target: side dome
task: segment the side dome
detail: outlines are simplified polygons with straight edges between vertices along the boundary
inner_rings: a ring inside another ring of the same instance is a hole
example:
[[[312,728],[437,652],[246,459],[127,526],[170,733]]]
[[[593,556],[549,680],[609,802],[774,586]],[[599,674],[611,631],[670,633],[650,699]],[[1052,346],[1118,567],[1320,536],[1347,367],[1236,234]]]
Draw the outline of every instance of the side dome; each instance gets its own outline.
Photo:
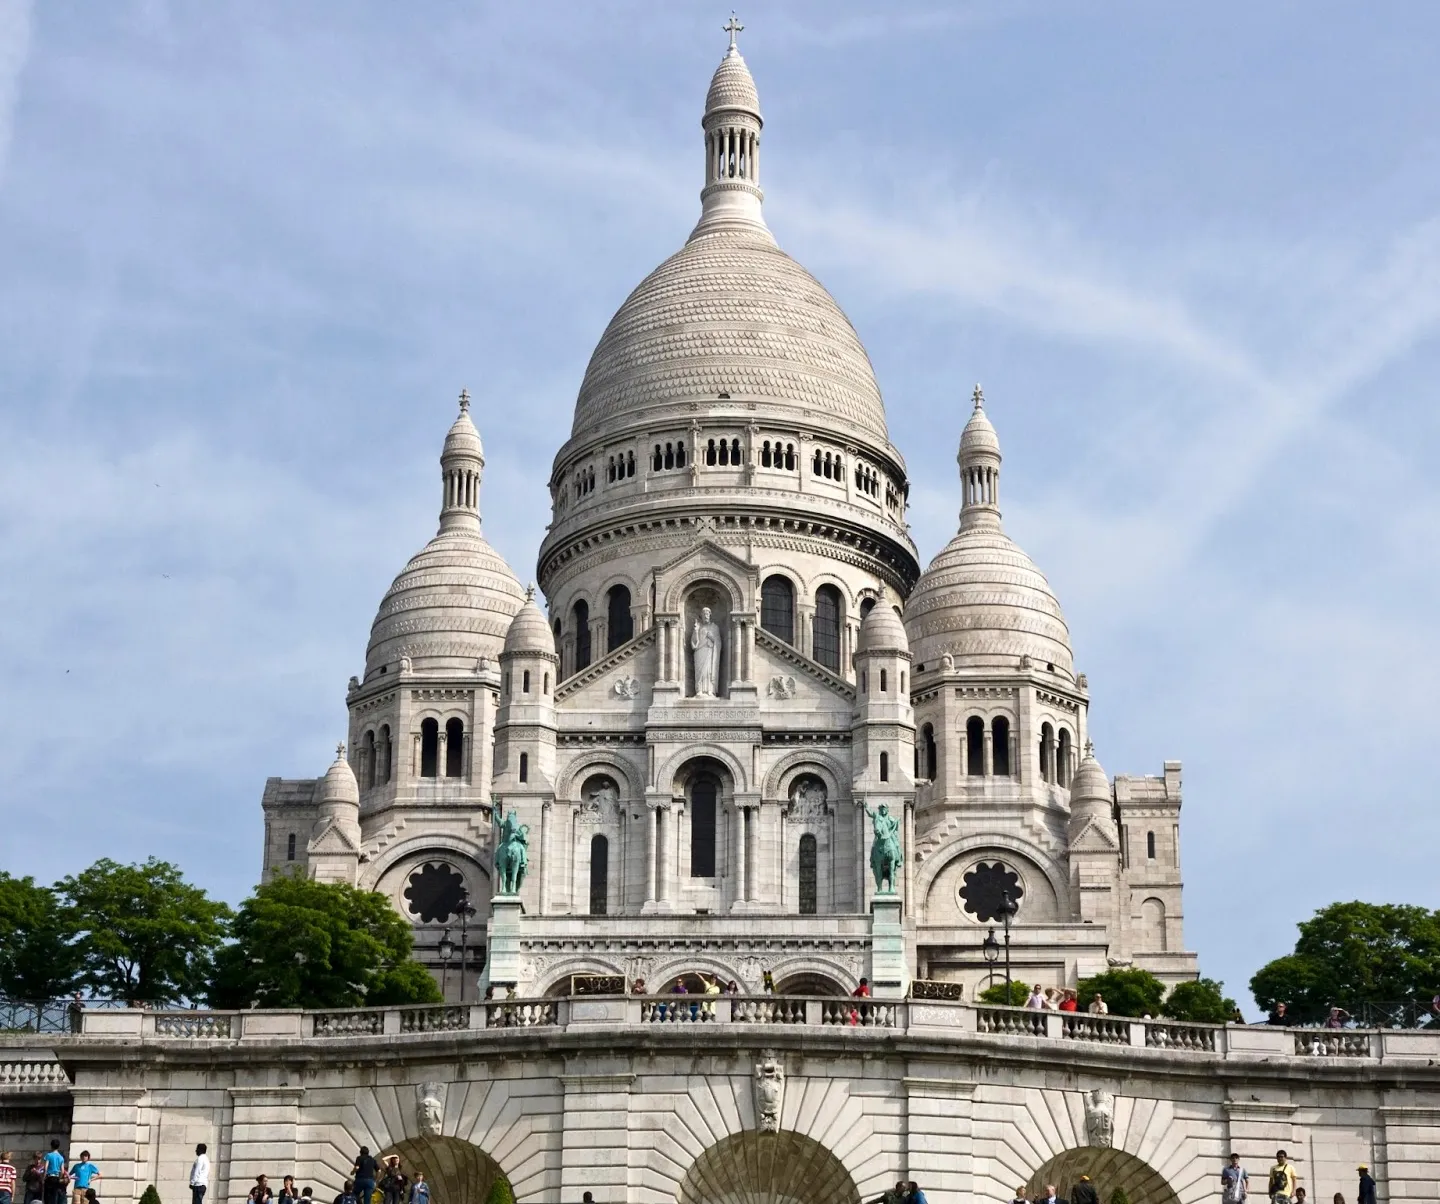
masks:
[[[931,669],[948,654],[967,667],[1015,669],[1026,656],[1040,669],[1048,667],[1073,677],[1073,658],[1063,612],[1043,573],[1002,530],[999,506],[1001,453],[998,437],[983,408],[983,394],[977,384],[973,396],[974,410],[963,434],[958,457],[962,488],[960,530],[922,573],[905,606],[905,621],[915,662]]]
[[[526,590],[524,603],[511,621],[504,640],[502,656],[527,655],[539,655],[558,661],[552,630],[533,598],[533,587]]]
[[[480,438],[469,416],[469,395],[461,392],[460,413],[446,437],[441,457],[443,496],[438,533],[397,575],[381,602],[372,627],[366,658],[366,679],[383,668],[393,672],[403,657],[420,671],[472,672],[478,659],[497,659],[511,621],[525,601],[525,592],[513,570],[481,534],[479,491],[484,462]]]
[[[861,623],[857,639],[856,653],[897,653],[908,656],[910,652],[910,645],[906,630],[901,618],[888,598],[882,597],[871,609]]]
[[[1092,800],[1109,804],[1111,798],[1111,788],[1107,775],[1088,747],[1076,770],[1070,786],[1072,805],[1084,800]]]
[[[329,768],[321,781],[317,797],[317,803],[322,806],[329,804],[352,804],[358,806],[360,800],[358,783],[354,773],[345,756],[344,744],[337,746],[336,759]]]

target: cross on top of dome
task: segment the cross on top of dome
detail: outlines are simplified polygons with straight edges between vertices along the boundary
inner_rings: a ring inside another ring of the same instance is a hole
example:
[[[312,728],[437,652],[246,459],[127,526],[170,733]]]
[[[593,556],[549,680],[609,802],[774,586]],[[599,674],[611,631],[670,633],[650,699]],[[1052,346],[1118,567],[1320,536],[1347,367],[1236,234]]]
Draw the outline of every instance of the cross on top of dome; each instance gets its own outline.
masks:
[[[745,28],[738,20],[733,9],[729,20],[722,28],[730,36],[729,53],[734,54],[738,52],[736,35]]]
[[[982,410],[984,400],[982,388],[980,384],[976,383],[973,390],[972,396],[973,406],[975,410]]]
[[[459,397],[459,407],[462,412],[467,412],[470,407],[471,399],[467,388],[462,387]]]

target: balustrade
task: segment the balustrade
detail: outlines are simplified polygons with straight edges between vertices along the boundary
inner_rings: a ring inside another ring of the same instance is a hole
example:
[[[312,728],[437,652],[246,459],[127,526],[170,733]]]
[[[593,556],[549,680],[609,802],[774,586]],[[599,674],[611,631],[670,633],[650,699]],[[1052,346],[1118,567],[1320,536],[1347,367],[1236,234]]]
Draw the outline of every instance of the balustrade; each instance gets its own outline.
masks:
[[[1293,1030],[1294,1053],[1303,1056],[1345,1057],[1370,1057],[1372,1053],[1371,1035],[1368,1031],[1320,1029]]]
[[[193,1039],[229,1039],[232,1035],[232,1017],[227,1014],[203,1012],[161,1014],[155,1015],[155,1032],[157,1036]]]
[[[1150,1048],[1173,1049],[1213,1053],[1217,1051],[1216,1035],[1218,1030],[1212,1026],[1171,1022],[1152,1022],[1145,1022],[1146,1046]]]
[[[439,1007],[420,1007],[403,1009],[400,1013],[400,1032],[405,1033],[417,1033],[462,1030],[469,1027],[470,1009],[465,1006],[443,1006]]]
[[[384,1013],[380,1011],[317,1012],[313,1019],[313,1035],[318,1038],[332,1038],[354,1036],[380,1035],[384,1028]]]
[[[16,1062],[0,1062],[0,1086],[68,1086],[69,1080],[60,1063],[51,1061],[20,1061]]]
[[[1059,1013],[1063,1022],[1062,1036],[1067,1039],[1118,1045],[1131,1045],[1130,1030],[1131,1021],[1125,1018],[1073,1013]]]

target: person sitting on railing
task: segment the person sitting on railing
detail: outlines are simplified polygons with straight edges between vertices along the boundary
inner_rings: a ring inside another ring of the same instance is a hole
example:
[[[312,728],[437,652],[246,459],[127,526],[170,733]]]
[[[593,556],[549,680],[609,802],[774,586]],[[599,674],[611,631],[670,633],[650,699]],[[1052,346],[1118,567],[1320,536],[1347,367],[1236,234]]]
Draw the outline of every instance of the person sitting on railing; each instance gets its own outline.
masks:
[[[275,1198],[275,1204],[297,1204],[300,1199],[293,1175],[286,1174],[283,1178],[281,1187]]]

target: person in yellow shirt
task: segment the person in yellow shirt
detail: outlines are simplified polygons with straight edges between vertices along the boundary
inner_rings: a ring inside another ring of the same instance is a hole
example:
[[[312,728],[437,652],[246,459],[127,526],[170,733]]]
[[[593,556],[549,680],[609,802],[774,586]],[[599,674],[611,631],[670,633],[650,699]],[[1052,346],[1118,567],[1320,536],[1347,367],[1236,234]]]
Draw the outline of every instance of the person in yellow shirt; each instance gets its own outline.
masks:
[[[1297,1175],[1294,1166],[1289,1162],[1287,1152],[1282,1149],[1277,1151],[1276,1162],[1269,1172],[1268,1193],[1272,1204],[1293,1204],[1296,1188]]]

